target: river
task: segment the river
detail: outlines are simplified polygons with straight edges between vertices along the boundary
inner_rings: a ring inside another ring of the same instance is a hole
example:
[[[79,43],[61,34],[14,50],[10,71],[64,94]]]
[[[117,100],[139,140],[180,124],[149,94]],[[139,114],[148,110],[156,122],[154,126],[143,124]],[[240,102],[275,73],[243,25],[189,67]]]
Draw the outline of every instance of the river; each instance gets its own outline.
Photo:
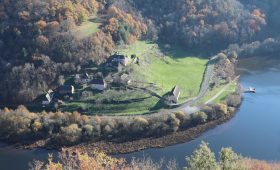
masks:
[[[205,133],[193,141],[164,148],[158,149],[148,149],[139,152],[121,155],[117,156],[129,159],[133,157],[139,158],[150,157],[154,160],[160,160],[163,156],[167,160],[172,159],[176,159],[181,168],[185,165],[185,157],[191,154],[193,150],[197,147],[202,140],[209,142],[212,150],[217,154],[222,147],[232,147],[236,152],[248,157],[265,160],[274,161],[280,161],[280,75],[280,62],[275,60],[251,58],[252,59],[240,61],[239,71],[242,72],[240,81],[243,87],[247,87],[251,86],[256,88],[257,92],[256,94],[244,94],[244,99],[240,108],[235,117],[228,122],[213,129]],[[1,170],[26,169],[28,168],[28,163],[34,159],[46,160],[47,156],[47,152],[43,150],[23,151],[0,145],[0,160]]]

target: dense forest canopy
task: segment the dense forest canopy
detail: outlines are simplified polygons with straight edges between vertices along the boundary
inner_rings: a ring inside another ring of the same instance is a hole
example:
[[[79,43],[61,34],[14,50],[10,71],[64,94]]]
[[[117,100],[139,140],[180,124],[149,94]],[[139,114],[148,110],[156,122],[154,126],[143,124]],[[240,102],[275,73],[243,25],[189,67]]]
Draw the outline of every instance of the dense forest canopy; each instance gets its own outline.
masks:
[[[228,44],[238,42],[240,43],[249,41],[255,38],[255,35],[266,25],[265,16],[259,9],[249,10],[245,8],[243,4],[236,0],[203,0],[199,1],[193,0],[177,0],[173,1],[163,0],[149,0],[139,1],[135,0],[130,2],[144,14],[143,15],[150,18],[155,22],[163,40],[169,41],[172,43],[178,43],[187,47],[194,47],[210,49],[217,46],[220,48]]]
[[[102,64],[109,55],[113,53],[116,46],[123,44],[130,44],[139,38],[179,45],[187,49],[201,49],[206,50],[210,53],[225,49],[229,46],[236,51],[246,54],[247,50],[253,48],[254,52],[263,47],[273,46],[272,52],[279,48],[278,31],[280,27],[279,15],[280,1],[276,0],[175,0],[85,0],[81,1],[73,0],[58,1],[54,0],[2,0],[0,4],[0,75],[1,79],[0,88],[0,101],[8,103],[25,103],[34,100],[38,95],[42,94],[49,88],[57,87],[63,75],[78,72],[83,65],[89,63]],[[85,39],[77,36],[73,30],[82,24],[93,16],[97,17],[100,23],[99,30]]]
[[[57,86],[59,78],[62,75],[78,71],[81,65],[91,62],[99,64],[103,62],[112,52],[117,44],[122,43],[131,43],[141,36],[147,29],[145,23],[120,10],[113,6],[106,7],[107,2],[91,0],[78,1],[72,0],[57,1],[53,0],[44,0],[40,1],[34,0],[26,0],[20,1],[15,0],[11,1],[0,1],[0,60],[1,66],[0,100],[6,102],[23,103],[28,102],[34,99],[39,95],[44,93],[48,88]],[[99,31],[87,38],[81,39],[72,31],[90,17],[98,14],[99,12],[101,16],[102,24]]]

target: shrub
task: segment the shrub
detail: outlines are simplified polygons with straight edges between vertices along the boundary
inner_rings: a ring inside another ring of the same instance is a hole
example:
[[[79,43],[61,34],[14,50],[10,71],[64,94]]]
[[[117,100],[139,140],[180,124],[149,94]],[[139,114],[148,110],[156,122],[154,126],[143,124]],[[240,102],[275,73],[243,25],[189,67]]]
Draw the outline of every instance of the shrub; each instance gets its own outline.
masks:
[[[33,132],[39,132],[37,131],[41,130],[42,126],[42,123],[38,121],[35,121],[31,126]]]
[[[216,104],[214,107],[216,111],[217,114],[218,112],[218,116],[222,116],[227,114],[228,108],[227,110],[227,105],[219,103],[220,104]]]
[[[198,124],[205,123],[206,122],[208,117],[206,113],[202,112],[198,112],[191,114],[191,119],[194,124]]]
[[[70,113],[68,117],[69,118],[69,122],[72,123],[76,123],[80,120],[81,116],[81,114],[77,112],[72,112],[74,113]]]
[[[133,132],[138,133],[136,132],[140,133],[147,129],[148,125],[149,127],[149,122],[144,118],[142,117],[136,117],[135,119],[134,117],[132,124],[131,123],[132,128],[131,126]]]
[[[81,136],[81,134],[82,130],[79,128],[77,124],[72,124],[66,127],[63,127],[61,130],[60,137],[59,135],[60,140],[59,141],[63,144],[67,144],[65,145],[76,143],[80,140]]]
[[[182,123],[185,119],[185,113],[182,111],[177,111],[176,113],[175,111],[176,118],[180,120]]]
[[[87,138],[89,138],[93,136],[93,126],[91,125],[85,125],[85,127],[84,125],[82,129],[83,135],[84,136]]]
[[[240,105],[241,101],[241,96],[237,94],[233,94],[229,96],[228,96],[227,100],[227,104],[228,106],[237,107]]]
[[[180,120],[176,118],[176,115],[172,113],[173,114],[169,114],[168,117],[168,124],[170,125],[170,129],[172,132],[176,132],[179,128],[180,124]]]

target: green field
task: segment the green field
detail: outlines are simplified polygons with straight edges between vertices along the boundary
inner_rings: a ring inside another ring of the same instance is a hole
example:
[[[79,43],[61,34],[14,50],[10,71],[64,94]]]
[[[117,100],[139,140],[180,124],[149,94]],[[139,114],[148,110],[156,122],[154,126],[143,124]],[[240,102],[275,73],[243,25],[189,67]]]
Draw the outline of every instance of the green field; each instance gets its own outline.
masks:
[[[123,90],[111,88],[101,93],[96,93],[92,96],[82,101],[78,101],[65,104],[62,109],[66,111],[84,110],[90,114],[112,114],[116,115],[125,114],[141,114],[156,111],[164,106],[159,97],[161,97],[170,92],[175,85],[179,86],[181,90],[180,102],[197,95],[199,91],[208,59],[199,58],[189,55],[183,48],[173,47],[167,49],[163,49],[156,44],[143,41],[138,41],[134,44],[118,50],[120,54],[130,55],[135,54],[139,59],[139,65],[135,64],[132,64],[126,68],[131,76],[133,82],[133,86],[140,87],[128,90],[122,89]],[[140,88],[148,89],[151,92],[146,91]],[[150,92],[154,93],[159,96],[152,95]],[[97,101],[98,104],[94,103]]]
[[[235,92],[236,88],[236,86],[237,86],[235,82],[233,82],[228,85],[224,85],[217,87],[214,88],[207,92],[207,94],[201,99],[196,103],[198,104],[202,104],[208,101],[209,100],[218,93],[222,90],[223,90],[224,89],[224,91],[212,102],[215,103],[221,103],[225,102],[225,99],[231,94]],[[225,89],[225,86],[228,86],[225,90],[224,87]]]
[[[83,23],[81,24],[83,25],[78,26],[74,31],[79,38],[85,38],[89,36],[98,31],[100,24],[96,22],[89,20]]]
[[[119,90],[112,89],[104,91],[103,93],[96,93],[91,97],[81,101],[77,102],[66,103],[62,108],[63,110],[68,111],[74,111],[81,110],[82,108],[86,109],[86,113],[91,114],[112,114],[116,115],[127,114],[142,114],[151,110],[152,110],[156,103],[159,102],[159,99],[155,97],[148,94],[144,93],[140,90]],[[96,103],[91,101],[97,101]],[[104,102],[98,102],[102,100]]]
[[[157,92],[162,95],[163,95],[170,91],[175,85],[179,86],[181,90],[181,94],[180,101],[185,100],[198,94],[207,62],[209,60],[192,56],[191,56],[185,51],[182,48],[174,47],[167,50],[163,56],[159,56],[160,52],[158,46],[147,42],[139,41],[133,45],[126,49],[119,52],[129,55],[136,54],[140,59],[140,66],[135,68],[134,77],[135,77],[149,83],[154,83],[162,90]]]

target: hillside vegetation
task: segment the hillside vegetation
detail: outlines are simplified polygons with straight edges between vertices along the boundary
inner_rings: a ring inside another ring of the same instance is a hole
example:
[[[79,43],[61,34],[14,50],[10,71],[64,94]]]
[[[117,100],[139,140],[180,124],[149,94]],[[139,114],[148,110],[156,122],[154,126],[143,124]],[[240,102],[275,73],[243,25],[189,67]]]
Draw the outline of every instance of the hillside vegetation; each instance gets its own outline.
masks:
[[[0,75],[1,79],[0,88],[0,99],[2,103],[25,104],[32,101],[49,89],[55,89],[63,77],[80,71],[84,66],[92,63],[98,65],[104,63],[111,54],[120,46],[127,44],[132,44],[137,40],[145,39],[160,44],[169,44],[182,47],[186,51],[202,51],[206,54],[212,55],[232,44],[228,50],[237,52],[241,56],[272,53],[278,52],[280,44],[277,38],[279,25],[278,18],[279,4],[277,0],[267,1],[256,0],[252,1],[244,0],[204,0],[200,1],[190,0],[177,0],[173,1],[163,0],[119,0],[115,1],[99,0],[89,0],[81,1],[69,0],[63,1],[44,0],[40,1],[28,0],[0,1],[0,60],[1,66]],[[160,73],[162,65],[153,71]],[[157,74],[149,80],[157,81]],[[169,89],[171,85],[163,85],[163,89]],[[160,65],[158,61],[153,65]],[[164,66],[169,70],[168,64]]]
[[[241,43],[248,42],[256,38],[257,33],[261,31],[266,24],[265,16],[259,8],[247,8],[237,0],[204,0],[200,1],[190,0],[177,0],[173,1],[165,0],[146,0],[142,1],[134,0],[129,0],[132,10],[121,4],[119,6],[129,11],[138,10],[142,12],[144,17],[151,19],[155,23],[154,28],[159,34],[159,38],[169,42],[182,44],[189,48],[208,48],[206,50],[221,49],[232,43]]]
[[[61,1],[45,0],[39,1],[27,0],[19,1],[14,0],[10,1],[0,1],[0,48],[1,52],[0,57],[1,69],[0,98],[1,102],[9,103],[26,103],[31,101],[49,89],[57,87],[59,77],[79,71],[82,65],[92,62],[98,64],[105,61],[107,57],[111,54],[117,44],[122,43],[127,44],[131,43],[141,36],[147,29],[145,23],[137,19],[113,6],[108,6],[106,1],[102,1],[88,0],[80,2],[72,0]],[[99,30],[96,29],[98,25],[90,24],[88,20],[93,15],[97,15],[100,19],[102,23]],[[80,29],[80,34],[74,32]]]

